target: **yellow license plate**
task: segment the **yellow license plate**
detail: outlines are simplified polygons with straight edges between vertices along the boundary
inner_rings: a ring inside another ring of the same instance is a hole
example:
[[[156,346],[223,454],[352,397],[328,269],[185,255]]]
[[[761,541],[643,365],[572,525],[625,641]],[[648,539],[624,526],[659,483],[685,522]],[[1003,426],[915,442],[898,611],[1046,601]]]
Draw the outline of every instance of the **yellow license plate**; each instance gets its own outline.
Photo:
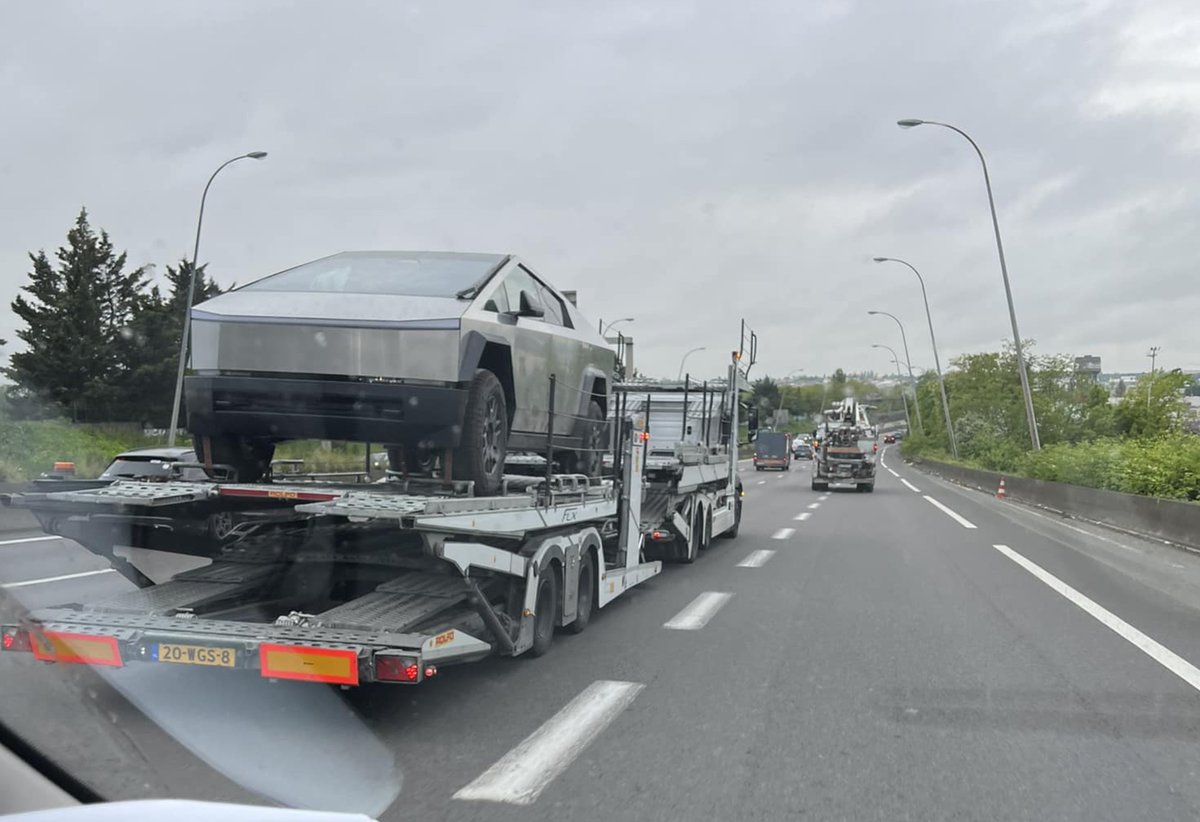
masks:
[[[155,660],[160,662],[225,667],[235,667],[236,661],[236,653],[234,649],[169,643],[159,643],[156,647]]]

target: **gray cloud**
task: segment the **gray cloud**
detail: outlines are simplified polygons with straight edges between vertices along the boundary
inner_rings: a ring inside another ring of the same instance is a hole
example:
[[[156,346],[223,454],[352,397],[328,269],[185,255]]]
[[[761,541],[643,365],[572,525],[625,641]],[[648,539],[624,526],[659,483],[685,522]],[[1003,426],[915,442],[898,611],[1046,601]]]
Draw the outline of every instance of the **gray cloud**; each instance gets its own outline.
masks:
[[[721,369],[742,315],[759,330],[764,371],[890,368],[870,342],[899,343],[893,325],[864,313],[882,307],[904,318],[915,362],[931,364],[919,293],[906,269],[871,264],[874,253],[905,257],[925,273],[944,355],[994,348],[1010,334],[978,162],[967,144],[945,129],[897,130],[904,115],[950,120],[972,132],[989,156],[1022,329],[1044,352],[1100,353],[1107,368],[1142,368],[1145,346],[1161,343],[1166,365],[1200,365],[1192,320],[1200,310],[1190,246],[1200,195],[1191,187],[1200,99],[1192,47],[1200,13],[1189,5],[1074,2],[912,2],[640,3],[230,3],[5,4],[0,21],[0,99],[7,124],[0,136],[0,296],[7,304],[27,275],[26,251],[60,244],[78,206],[85,205],[135,263],[168,263],[189,252],[200,190],[209,171],[228,156],[263,147],[271,157],[227,170],[213,187],[201,253],[219,279],[244,281],[335,250],[372,247],[513,251],[562,287],[577,287],[592,318],[634,315],[641,367],[673,374],[683,350],[706,344],[690,364],[709,375]],[[13,340],[15,317],[0,311],[0,336]]]

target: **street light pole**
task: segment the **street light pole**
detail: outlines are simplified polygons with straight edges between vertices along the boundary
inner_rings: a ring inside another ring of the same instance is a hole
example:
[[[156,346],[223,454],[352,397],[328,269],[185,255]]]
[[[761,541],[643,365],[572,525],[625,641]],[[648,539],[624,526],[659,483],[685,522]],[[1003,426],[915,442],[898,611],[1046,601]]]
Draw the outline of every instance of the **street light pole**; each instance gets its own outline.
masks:
[[[618,323],[629,322],[633,321],[634,317],[627,317],[614,320],[606,324],[601,323],[600,334],[602,337],[609,330]]]
[[[955,126],[943,122],[915,119],[906,119],[896,122],[901,128],[909,128],[925,124],[940,126],[956,132],[970,143],[977,153],[981,162],[992,220],[1013,335],[1020,378],[1023,392],[1029,430],[1033,450],[1041,450],[1040,438],[1037,426],[1031,392],[1015,310],[1001,237],[988,170],[984,156],[980,148],[966,132]]]
[[[880,257],[875,257],[874,262],[879,263],[891,261],[903,264],[913,271],[920,283],[936,366],[943,409],[953,456],[957,460],[958,454],[951,418],[942,370],[940,366],[940,359],[937,347],[932,320],[923,278],[918,270],[908,262],[898,258]],[[917,405],[919,412],[919,401]]]
[[[804,368],[797,368],[788,373],[780,382],[785,381],[795,374],[804,371]],[[780,401],[777,410],[782,410],[784,399],[783,388],[780,384]]]
[[[205,202],[209,188],[215,178],[226,166],[243,159],[261,159],[266,157],[267,153],[263,151],[255,151],[229,159],[218,167],[210,177],[203,191],[197,226],[191,274],[188,287],[187,300],[184,310],[184,320],[180,346],[180,351],[172,411],[168,432],[168,447],[175,445],[188,347],[190,328],[190,318],[198,267],[198,255]]]
[[[706,350],[706,347],[701,346],[701,347],[694,348],[685,353],[680,363],[679,372],[677,379],[682,379],[683,375],[683,369],[687,359],[692,354],[697,352]]]
[[[911,421],[906,400],[903,389],[903,376],[900,370],[900,363],[895,351],[888,346],[880,344],[872,344],[872,348],[885,348],[891,352],[897,369],[897,374],[901,389],[901,396],[905,414],[906,422],[909,432],[912,431]]]
[[[867,314],[876,315],[883,315],[891,318],[896,322],[900,329],[902,337],[902,341],[906,356],[906,361],[909,374],[910,382],[913,386],[914,398],[916,397],[915,379],[913,376],[911,362],[907,346],[905,330],[902,323],[895,315],[883,311],[869,310]],[[918,427],[923,435],[925,432],[919,406],[919,401],[915,405]]]
[[[1147,395],[1147,409],[1149,410],[1151,406],[1152,389],[1154,381],[1155,366],[1157,353],[1161,348],[1161,346],[1152,346],[1146,356],[1152,359],[1152,369],[1151,369]]]

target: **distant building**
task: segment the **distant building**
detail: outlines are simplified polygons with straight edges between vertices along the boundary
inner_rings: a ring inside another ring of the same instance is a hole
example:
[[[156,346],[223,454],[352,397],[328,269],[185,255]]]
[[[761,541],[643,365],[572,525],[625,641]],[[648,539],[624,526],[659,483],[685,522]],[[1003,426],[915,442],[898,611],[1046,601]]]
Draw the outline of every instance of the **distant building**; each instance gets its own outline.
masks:
[[[1101,372],[1101,358],[1098,356],[1087,355],[1075,358],[1075,367],[1076,373],[1085,375],[1093,382],[1098,382]]]

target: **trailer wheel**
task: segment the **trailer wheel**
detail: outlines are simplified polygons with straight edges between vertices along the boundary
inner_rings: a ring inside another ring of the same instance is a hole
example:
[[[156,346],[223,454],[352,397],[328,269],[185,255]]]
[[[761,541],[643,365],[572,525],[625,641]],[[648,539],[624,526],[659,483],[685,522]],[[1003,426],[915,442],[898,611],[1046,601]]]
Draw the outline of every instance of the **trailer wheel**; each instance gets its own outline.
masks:
[[[699,514],[699,508],[696,506],[692,516],[689,537],[685,546],[679,551],[678,559],[681,563],[688,564],[694,563],[698,556],[703,538],[703,522]]]
[[[739,478],[735,486],[735,522],[732,527],[724,532],[720,537],[727,538],[736,538],[740,529],[740,523],[742,516],[743,497],[742,496],[742,485]]]
[[[596,595],[596,576],[594,555],[591,551],[587,551],[582,559],[578,576],[578,586],[576,612],[575,620],[566,627],[571,634],[580,634],[588,627],[593,612]]]
[[[538,588],[536,600],[536,610],[534,616],[534,633],[533,642],[529,652],[533,657],[539,657],[548,652],[552,644],[557,623],[560,599],[558,576],[553,567],[545,567],[539,575]]]
[[[820,482],[814,478],[811,483],[812,490],[817,491],[827,491],[829,487],[827,482]]]

